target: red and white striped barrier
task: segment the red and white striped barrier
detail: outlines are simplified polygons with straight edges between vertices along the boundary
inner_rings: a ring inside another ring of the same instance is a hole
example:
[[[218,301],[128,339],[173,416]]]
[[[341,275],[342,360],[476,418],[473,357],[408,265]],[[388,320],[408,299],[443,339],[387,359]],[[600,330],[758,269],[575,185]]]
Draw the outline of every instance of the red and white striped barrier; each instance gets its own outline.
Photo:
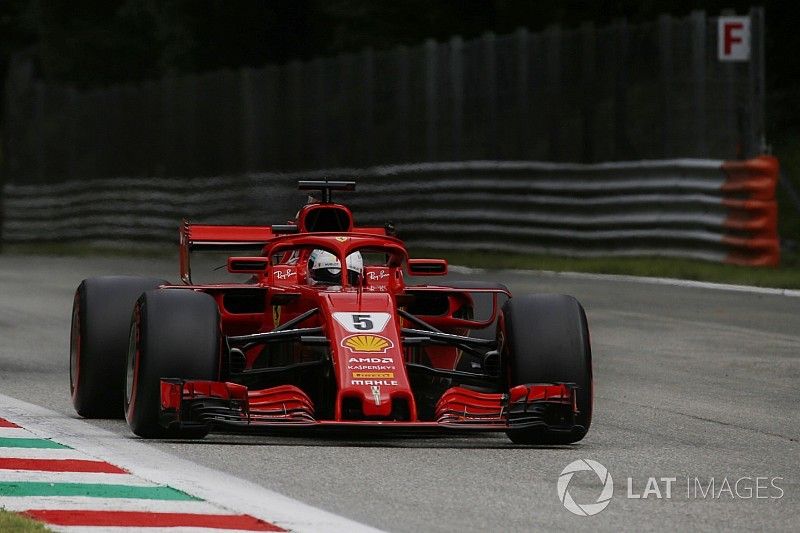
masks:
[[[780,261],[779,239],[777,230],[778,214],[775,192],[779,176],[779,164],[777,158],[770,156],[764,156],[750,160],[725,162],[721,165],[727,180],[722,188],[724,205],[728,208],[729,212],[724,225],[730,233],[724,237],[731,250],[726,262],[735,264],[777,266]]]

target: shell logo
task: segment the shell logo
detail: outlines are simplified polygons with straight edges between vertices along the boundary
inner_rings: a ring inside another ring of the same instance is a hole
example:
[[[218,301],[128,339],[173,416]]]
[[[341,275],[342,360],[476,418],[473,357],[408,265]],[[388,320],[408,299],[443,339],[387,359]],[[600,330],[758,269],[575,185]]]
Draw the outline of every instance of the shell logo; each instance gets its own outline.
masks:
[[[352,335],[345,338],[341,341],[342,346],[347,347],[351,352],[358,353],[385,353],[390,349],[394,347],[393,342],[384,336],[364,334],[362,335]]]

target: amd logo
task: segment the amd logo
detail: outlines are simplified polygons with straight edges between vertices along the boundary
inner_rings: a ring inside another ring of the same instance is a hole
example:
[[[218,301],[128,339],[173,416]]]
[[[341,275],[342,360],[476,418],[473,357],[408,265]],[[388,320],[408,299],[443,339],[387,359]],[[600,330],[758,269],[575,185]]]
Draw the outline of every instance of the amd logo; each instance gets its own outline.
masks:
[[[348,359],[348,364],[393,364],[394,362],[393,358],[389,357],[352,357]]]

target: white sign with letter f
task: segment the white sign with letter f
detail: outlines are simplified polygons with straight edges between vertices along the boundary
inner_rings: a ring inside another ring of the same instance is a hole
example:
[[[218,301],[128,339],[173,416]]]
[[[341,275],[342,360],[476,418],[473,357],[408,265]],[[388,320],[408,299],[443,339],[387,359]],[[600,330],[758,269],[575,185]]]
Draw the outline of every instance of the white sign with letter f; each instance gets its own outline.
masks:
[[[718,20],[718,59],[721,61],[749,61],[750,57],[751,44],[750,17],[721,16]]]

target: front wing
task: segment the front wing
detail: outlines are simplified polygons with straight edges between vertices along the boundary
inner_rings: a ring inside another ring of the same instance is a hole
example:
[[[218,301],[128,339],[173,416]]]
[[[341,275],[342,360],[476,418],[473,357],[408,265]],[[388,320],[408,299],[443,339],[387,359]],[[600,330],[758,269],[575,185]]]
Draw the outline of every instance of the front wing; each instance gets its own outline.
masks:
[[[249,390],[245,386],[229,382],[195,381],[176,379],[161,379],[160,424],[169,429],[185,429],[201,427],[246,431],[270,431],[278,429],[392,429],[406,431],[499,431],[537,427],[550,432],[570,432],[582,429],[574,423],[577,411],[574,385],[566,383],[546,384],[530,384],[515,386],[507,393],[482,393],[458,386],[448,389],[437,403],[433,421],[357,420],[322,420],[315,418],[313,401],[300,389],[290,384],[258,390]]]

